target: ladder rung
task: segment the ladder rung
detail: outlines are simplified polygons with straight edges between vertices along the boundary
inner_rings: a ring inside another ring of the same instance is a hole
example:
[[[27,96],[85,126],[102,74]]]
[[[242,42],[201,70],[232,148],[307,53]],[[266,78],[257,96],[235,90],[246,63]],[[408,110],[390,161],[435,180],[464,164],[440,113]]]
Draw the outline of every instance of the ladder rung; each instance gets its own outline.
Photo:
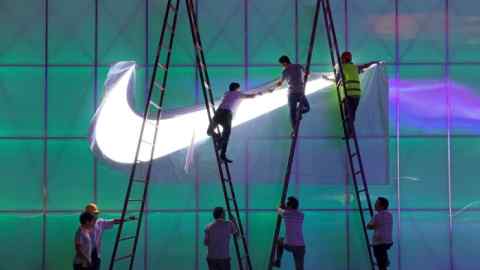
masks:
[[[130,199],[127,201],[132,202],[141,202],[144,200],[142,199]]]
[[[143,140],[142,138],[142,142],[149,145],[153,145],[153,143],[149,141]]]
[[[358,190],[359,193],[364,192],[367,190],[365,189],[362,189]]]
[[[161,110],[161,107],[157,104],[154,102],[150,100],[149,104],[156,108],[157,110]]]
[[[160,85],[156,82],[154,82],[155,87],[157,87],[160,91],[164,91],[166,89]]]
[[[159,67],[164,70],[167,70],[168,69],[166,65],[162,64],[159,63],[158,66]]]
[[[134,255],[133,254],[129,254],[129,255],[122,256],[115,259],[115,261],[118,261],[123,260],[129,258],[130,258]]]
[[[355,175],[357,175],[361,173],[361,170],[360,170],[356,172],[355,171]]]
[[[352,158],[358,155],[356,154],[358,153],[355,153],[351,154],[351,156]]]
[[[146,182],[145,179],[133,179],[133,182],[138,182],[145,183]]]
[[[136,238],[135,234],[134,236],[131,236],[120,238],[119,241],[122,241],[134,239]]]

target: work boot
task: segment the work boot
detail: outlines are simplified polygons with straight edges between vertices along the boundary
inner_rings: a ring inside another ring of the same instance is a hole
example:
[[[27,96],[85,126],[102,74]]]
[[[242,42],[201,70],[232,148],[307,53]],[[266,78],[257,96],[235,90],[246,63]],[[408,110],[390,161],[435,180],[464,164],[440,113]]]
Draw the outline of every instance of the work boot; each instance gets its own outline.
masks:
[[[275,260],[272,264],[273,267],[280,268],[281,266],[281,261],[279,260]]]

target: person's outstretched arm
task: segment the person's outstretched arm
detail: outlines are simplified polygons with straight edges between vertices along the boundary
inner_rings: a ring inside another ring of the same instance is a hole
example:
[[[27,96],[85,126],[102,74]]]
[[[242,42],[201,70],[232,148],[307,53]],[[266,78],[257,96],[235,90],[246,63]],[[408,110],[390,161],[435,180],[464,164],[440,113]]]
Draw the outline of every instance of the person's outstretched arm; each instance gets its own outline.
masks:
[[[242,93],[242,98],[253,98],[262,93]]]
[[[359,73],[363,73],[365,69],[366,69],[375,64],[377,64],[380,62],[378,61],[373,61],[371,62],[367,62],[369,63],[357,65]]]

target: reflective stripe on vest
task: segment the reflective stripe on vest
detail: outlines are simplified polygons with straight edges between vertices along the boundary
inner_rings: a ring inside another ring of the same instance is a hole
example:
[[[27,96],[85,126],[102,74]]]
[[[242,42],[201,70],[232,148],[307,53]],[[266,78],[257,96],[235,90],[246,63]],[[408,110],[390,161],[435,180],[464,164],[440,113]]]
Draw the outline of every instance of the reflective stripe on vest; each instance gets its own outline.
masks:
[[[361,89],[359,77],[358,68],[357,66],[351,63],[346,63],[348,64],[343,64],[343,71],[345,78],[345,80],[346,92],[348,96],[361,96]]]

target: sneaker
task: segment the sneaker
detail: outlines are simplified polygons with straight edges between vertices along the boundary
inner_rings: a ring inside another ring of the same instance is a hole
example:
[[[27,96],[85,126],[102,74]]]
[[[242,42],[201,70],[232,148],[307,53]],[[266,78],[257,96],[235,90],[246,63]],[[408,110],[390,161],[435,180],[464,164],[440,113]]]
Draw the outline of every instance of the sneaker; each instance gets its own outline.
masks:
[[[273,267],[280,268],[281,267],[281,263],[280,260],[275,260],[272,264]]]

